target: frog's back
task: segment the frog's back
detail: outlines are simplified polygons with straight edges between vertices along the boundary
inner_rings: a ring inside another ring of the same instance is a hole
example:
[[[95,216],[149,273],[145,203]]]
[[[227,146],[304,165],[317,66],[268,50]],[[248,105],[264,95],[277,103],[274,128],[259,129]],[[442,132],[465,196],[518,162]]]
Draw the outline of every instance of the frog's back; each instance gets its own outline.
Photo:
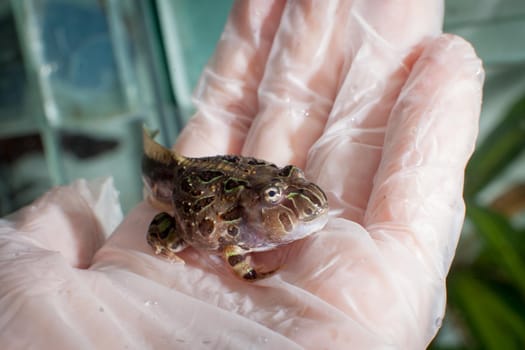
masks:
[[[144,128],[143,133],[144,150],[142,161],[142,173],[144,182],[155,200],[165,204],[172,204],[172,195],[184,193],[189,188],[184,185],[191,181],[194,186],[198,186],[200,190],[194,189],[192,193],[207,193],[210,187],[217,187],[216,183],[230,179],[242,180],[244,185],[250,177],[268,175],[270,169],[276,173],[279,168],[274,164],[254,158],[234,155],[226,155],[195,158],[185,157],[156,143],[148,132]]]

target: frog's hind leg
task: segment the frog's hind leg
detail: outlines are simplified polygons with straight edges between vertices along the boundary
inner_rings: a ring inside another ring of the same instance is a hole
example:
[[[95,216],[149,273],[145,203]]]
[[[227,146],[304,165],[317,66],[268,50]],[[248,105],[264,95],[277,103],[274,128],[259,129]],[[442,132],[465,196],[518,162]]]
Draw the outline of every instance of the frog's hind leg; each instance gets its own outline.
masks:
[[[173,262],[185,262],[175,254],[186,248],[187,244],[179,235],[175,221],[173,217],[167,213],[161,212],[155,216],[149,226],[147,236],[147,242],[154,250],[155,254],[160,255]]]
[[[276,270],[264,272],[257,271],[255,267],[251,263],[251,258],[248,253],[241,248],[237,246],[232,245],[224,248],[223,253],[223,258],[228,264],[236,275],[240,278],[246,281],[256,281],[268,277],[276,271]]]

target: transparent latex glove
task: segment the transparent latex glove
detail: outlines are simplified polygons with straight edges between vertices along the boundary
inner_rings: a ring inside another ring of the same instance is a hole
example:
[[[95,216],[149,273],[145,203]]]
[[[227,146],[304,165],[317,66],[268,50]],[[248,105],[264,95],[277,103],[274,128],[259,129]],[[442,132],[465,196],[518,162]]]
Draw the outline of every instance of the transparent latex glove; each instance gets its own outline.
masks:
[[[326,190],[331,208],[329,223],[320,233],[259,257],[285,263],[274,276],[252,284],[237,279],[216,260],[189,248],[180,254],[187,264],[170,263],[154,255],[144,239],[148,224],[157,211],[143,201],[125,219],[106,242],[103,235],[113,227],[108,220],[119,216],[109,182],[91,188],[84,182],[57,189],[0,225],[0,341],[4,348],[38,347],[88,349],[144,348],[287,349],[423,349],[438,331],[445,307],[445,281],[463,221],[464,207],[462,196],[463,171],[474,145],[480,108],[483,70],[471,46],[460,38],[440,34],[443,6],[442,1],[237,1],[215,53],[204,73],[195,97],[197,112],[175,145],[184,155],[197,156],[238,152],[283,164],[292,163],[304,167],[306,175]]]

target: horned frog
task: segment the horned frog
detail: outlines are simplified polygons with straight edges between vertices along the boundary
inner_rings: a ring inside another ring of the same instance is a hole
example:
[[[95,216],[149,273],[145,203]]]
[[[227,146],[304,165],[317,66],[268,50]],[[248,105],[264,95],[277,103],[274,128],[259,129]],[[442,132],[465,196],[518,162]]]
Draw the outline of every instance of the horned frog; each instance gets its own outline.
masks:
[[[149,226],[146,240],[156,253],[172,260],[181,260],[176,254],[188,246],[220,255],[237,276],[246,281],[254,281],[267,277],[276,271],[259,271],[251,262],[250,253],[270,250],[308,236],[320,230],[326,224],[328,208],[327,197],[320,187],[306,179],[303,173],[297,166],[289,165],[281,168],[264,160],[234,155],[225,155],[197,158],[185,157],[156,143],[145,128],[143,132],[144,150],[142,165],[143,179],[154,205],[168,210],[156,215]]]

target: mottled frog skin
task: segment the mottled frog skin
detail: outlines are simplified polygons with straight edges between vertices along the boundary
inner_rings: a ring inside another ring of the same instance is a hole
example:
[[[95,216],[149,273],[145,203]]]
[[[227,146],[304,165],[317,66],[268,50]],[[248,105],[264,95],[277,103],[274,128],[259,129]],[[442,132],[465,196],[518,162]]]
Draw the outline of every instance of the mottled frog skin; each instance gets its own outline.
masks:
[[[176,254],[187,246],[221,255],[233,272],[242,279],[252,281],[266,277],[275,271],[260,271],[252,265],[249,253],[269,250],[305,237],[319,230],[326,224],[328,207],[326,196],[320,187],[305,179],[303,172],[297,167],[290,165],[281,168],[271,163],[254,158],[228,155],[198,158],[186,158],[156,143],[144,129],[144,152],[142,166],[143,178],[154,202],[168,210],[157,215],[150,224],[146,239],[156,253],[172,260],[179,260]]]

